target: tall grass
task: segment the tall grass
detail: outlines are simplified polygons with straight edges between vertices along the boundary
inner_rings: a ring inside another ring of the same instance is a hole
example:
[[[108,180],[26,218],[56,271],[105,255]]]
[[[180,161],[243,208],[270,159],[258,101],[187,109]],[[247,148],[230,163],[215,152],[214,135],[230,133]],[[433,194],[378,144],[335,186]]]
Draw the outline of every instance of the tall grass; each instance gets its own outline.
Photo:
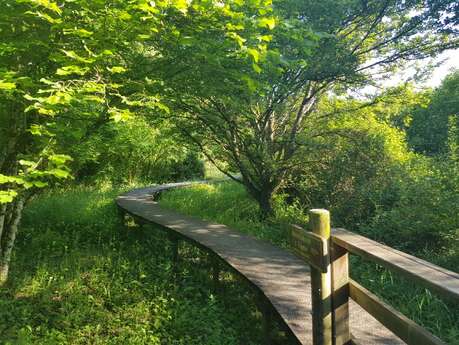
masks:
[[[264,223],[258,217],[259,212],[256,204],[247,194],[241,186],[232,182],[212,185],[200,185],[164,193],[160,201],[162,206],[211,221],[221,223],[288,249],[287,232],[286,230],[289,222],[305,223],[307,219],[299,213],[295,206],[287,206],[278,199],[276,203],[276,218]],[[400,311],[441,338],[449,344],[459,345],[459,306],[442,300],[429,291],[372,263],[365,262],[356,257],[352,257],[351,276]]]
[[[0,344],[173,344],[181,345],[262,344],[262,321],[254,303],[254,299],[248,287],[227,274],[221,285],[222,293],[213,294],[207,256],[195,249],[185,246],[180,249],[185,259],[180,262],[178,276],[172,274],[170,255],[171,251],[166,235],[159,230],[149,226],[127,228],[119,221],[113,199],[122,191],[116,189],[96,190],[89,188],[73,188],[42,195],[33,201],[26,209],[12,264],[9,282],[0,292]]]

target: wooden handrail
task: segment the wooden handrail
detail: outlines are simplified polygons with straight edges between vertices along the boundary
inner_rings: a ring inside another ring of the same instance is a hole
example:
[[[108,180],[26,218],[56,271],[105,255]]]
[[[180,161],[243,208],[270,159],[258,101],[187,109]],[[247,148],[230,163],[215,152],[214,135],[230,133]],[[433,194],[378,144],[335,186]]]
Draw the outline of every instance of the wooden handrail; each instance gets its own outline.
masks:
[[[406,278],[414,280],[434,290],[442,296],[453,300],[459,303],[459,274],[440,267],[421,259],[384,245],[377,242],[343,229],[333,229],[331,238],[334,243],[352,253],[374,262],[382,266],[399,273]]]
[[[312,294],[317,293],[313,290],[327,291],[327,296],[313,300],[313,324],[320,324],[324,318],[322,311],[326,306],[332,317],[332,345],[347,345],[355,341],[350,342],[348,302],[349,298],[353,300],[401,339],[410,345],[444,345],[443,341],[381,300],[375,295],[349,278],[348,270],[349,266],[348,253],[355,254],[398,273],[410,280],[416,281],[434,290],[442,296],[459,303],[459,274],[442,268],[426,261],[351,232],[344,229],[332,229],[331,236],[318,232],[318,228],[328,228],[328,217],[320,224],[317,214],[323,215],[328,214],[326,210],[310,210],[310,229],[326,241],[326,246],[322,251],[329,259],[323,261],[330,263],[329,269],[318,271],[317,259],[310,252],[320,252],[319,242],[310,240],[313,234],[301,229],[297,226],[293,229],[291,235],[293,250],[311,264]],[[314,344],[327,345],[331,343],[327,335],[328,327],[318,328],[320,332],[313,333]],[[320,272],[327,272],[326,278],[318,278]],[[331,301],[331,309],[327,306]]]

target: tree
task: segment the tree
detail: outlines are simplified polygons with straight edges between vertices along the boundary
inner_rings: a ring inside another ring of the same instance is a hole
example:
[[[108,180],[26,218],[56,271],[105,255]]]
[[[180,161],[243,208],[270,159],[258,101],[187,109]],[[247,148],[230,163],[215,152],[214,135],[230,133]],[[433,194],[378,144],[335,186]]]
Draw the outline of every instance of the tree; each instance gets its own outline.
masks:
[[[272,214],[271,197],[287,179],[290,170],[300,164],[309,164],[297,155],[299,147],[307,147],[310,138],[327,135],[340,135],[332,132],[323,133],[318,130],[321,119],[314,111],[319,98],[331,90],[336,92],[363,85],[380,76],[385,76],[407,62],[432,56],[443,50],[457,46],[455,14],[459,5],[453,1],[398,1],[394,0],[374,1],[275,1],[272,9],[269,1],[254,1],[255,9],[240,1],[222,3],[222,8],[233,13],[244,13],[230,23],[218,20],[219,15],[205,16],[197,10],[192,16],[177,21],[174,27],[163,28],[165,37],[176,35],[176,42],[170,41],[170,45],[154,46],[160,52],[153,65],[167,66],[158,77],[164,81],[164,93],[179,131],[190,138],[221,171],[236,180],[233,170],[242,175],[241,182],[257,201],[264,216]]]
[[[453,128],[459,126],[459,71],[454,71],[447,76],[439,87],[430,94],[429,100],[429,104],[423,107],[413,107],[411,110],[411,115],[407,131],[409,143],[415,151],[430,155],[444,154],[448,152],[448,139],[452,142],[459,144],[459,138],[455,132],[455,137],[448,138]]]
[[[72,159],[66,153],[68,143],[78,144],[88,139],[92,133],[109,121],[121,121],[133,115],[132,108],[145,107],[151,110],[161,106],[158,97],[150,92],[147,96],[139,76],[134,68],[132,73],[128,73],[129,67],[141,65],[138,60],[142,46],[141,42],[154,32],[162,11],[172,8],[183,8],[183,3],[179,1],[159,4],[156,9],[146,1],[131,2],[119,1],[97,1],[75,0],[63,1],[60,6],[55,1],[18,0],[0,2],[0,29],[2,40],[0,47],[0,190],[0,285],[7,279],[12,251],[24,205],[39,189],[71,177],[69,163]]]

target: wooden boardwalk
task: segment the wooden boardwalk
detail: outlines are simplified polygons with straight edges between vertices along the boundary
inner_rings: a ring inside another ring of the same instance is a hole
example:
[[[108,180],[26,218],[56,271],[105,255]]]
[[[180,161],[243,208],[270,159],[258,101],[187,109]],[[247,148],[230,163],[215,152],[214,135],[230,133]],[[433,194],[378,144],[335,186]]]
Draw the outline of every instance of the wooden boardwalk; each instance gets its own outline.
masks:
[[[300,344],[312,344],[311,292],[309,267],[307,263],[286,251],[263,241],[231,229],[223,225],[206,222],[199,219],[161,208],[153,198],[155,194],[168,189],[190,185],[190,183],[176,183],[134,190],[118,197],[116,201],[118,206],[124,211],[147,222],[159,225],[175,234],[212,252],[223,260],[245,278],[265,296],[286,326],[297,339]],[[352,334],[358,344],[367,345],[385,345],[406,344],[355,303],[350,301],[350,325]]]

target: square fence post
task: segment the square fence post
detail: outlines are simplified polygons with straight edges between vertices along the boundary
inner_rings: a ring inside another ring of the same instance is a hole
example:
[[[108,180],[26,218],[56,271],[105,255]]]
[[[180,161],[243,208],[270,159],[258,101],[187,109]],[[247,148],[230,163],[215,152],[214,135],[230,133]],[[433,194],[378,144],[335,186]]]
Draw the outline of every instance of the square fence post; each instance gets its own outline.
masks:
[[[324,260],[326,268],[325,273],[311,265],[312,316],[313,320],[313,345],[333,345],[332,324],[332,293],[330,255],[329,246],[325,245]],[[314,209],[309,211],[309,222],[311,231],[325,240],[328,245],[330,238],[330,215],[327,210],[319,209]]]

